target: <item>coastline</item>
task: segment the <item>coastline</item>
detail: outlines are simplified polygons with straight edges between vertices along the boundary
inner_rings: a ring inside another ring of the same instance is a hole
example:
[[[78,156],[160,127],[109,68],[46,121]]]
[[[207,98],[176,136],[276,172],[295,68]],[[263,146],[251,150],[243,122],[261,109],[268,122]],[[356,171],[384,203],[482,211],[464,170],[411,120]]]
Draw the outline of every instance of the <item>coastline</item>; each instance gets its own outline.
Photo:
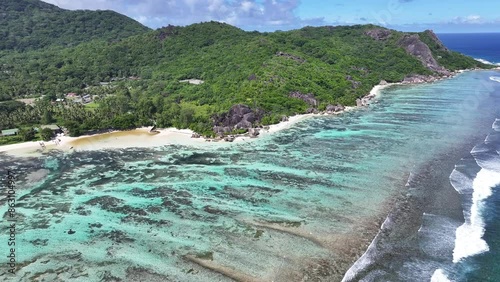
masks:
[[[213,146],[213,144],[234,142],[236,143],[254,140],[259,138],[251,137],[247,134],[236,135],[232,141],[226,141],[222,139],[191,138],[195,132],[189,129],[181,129],[173,128],[159,129],[154,132],[150,132],[148,127],[141,127],[133,130],[125,131],[115,131],[90,135],[85,135],[77,137],[63,136],[55,137],[60,141],[56,144],[55,140],[46,142],[38,141],[33,141],[0,146],[0,153],[4,153],[16,157],[33,157],[40,156],[46,152],[55,150],[65,152],[113,149],[142,148],[151,148],[172,145],[184,145],[197,147],[202,146]],[[330,113],[324,112],[304,114],[300,114],[288,117],[286,121],[281,121],[280,123],[267,126],[265,129],[260,129],[259,136],[266,136],[286,129],[301,121],[314,117],[326,115],[337,115],[368,106],[372,101],[380,96],[382,90],[397,85],[414,85],[426,83],[430,83],[444,79],[448,79],[469,70],[459,70],[446,77],[422,76],[407,76],[411,79],[396,83],[389,83],[382,81],[373,87],[367,95],[362,98],[357,100],[357,106],[347,106],[342,110]],[[46,147],[42,148],[41,143]]]
[[[445,269],[454,263],[453,259],[456,246],[457,229],[465,223],[464,214],[463,197],[450,182],[451,174],[460,162],[470,158],[475,162],[471,155],[473,148],[484,141],[484,137],[491,130],[489,121],[491,116],[481,121],[476,130],[482,134],[471,135],[464,139],[457,145],[449,148],[409,173],[407,184],[402,187],[401,194],[394,197],[394,202],[378,231],[363,253],[355,261],[344,275],[342,282],[391,277],[396,280],[417,281],[434,280],[441,272],[441,267]],[[440,237],[445,243],[439,246],[427,245],[425,239]],[[415,269],[411,277],[404,273],[410,262],[421,261],[421,265],[411,265]],[[440,222],[442,229],[433,229],[432,223]],[[475,244],[468,240],[468,244]]]
[[[386,210],[381,209],[383,214],[374,218],[373,223],[371,219],[366,221],[366,223],[370,228],[367,232],[363,227],[363,232],[359,232],[359,236],[364,236],[359,238],[355,236],[349,236],[349,238],[341,238],[341,240],[338,240],[341,251],[339,257],[342,257],[342,263],[339,263],[339,260],[335,259],[335,268],[341,270],[339,275],[339,279],[333,279],[329,281],[339,281],[343,277],[341,275],[345,274],[345,270],[347,270],[351,266],[353,262],[349,260],[355,259],[361,255],[366,249],[370,243],[379,231],[379,229],[382,223],[380,220],[384,221],[383,220],[387,215]],[[173,147],[171,148],[166,147],[160,148],[156,151],[148,150],[146,155],[144,154],[145,150],[139,150],[135,151],[135,150],[128,152],[124,151],[112,152],[114,151],[104,152],[100,152],[84,154],[90,156],[86,159],[89,159],[93,164],[94,155],[97,160],[100,156],[104,156],[108,155],[116,156],[123,155],[123,158],[133,161],[135,161],[140,158],[136,159],[135,154],[142,154],[148,161],[152,159],[156,160],[160,160],[159,154],[173,154],[177,153],[177,148]],[[421,184],[418,186],[426,187],[428,185],[422,185],[422,183],[418,183],[420,179],[430,184],[435,184],[439,183],[441,181],[432,181],[432,179],[441,179],[449,184],[449,182],[446,174],[442,177],[427,177],[428,173],[432,173],[434,172],[433,168],[441,168],[444,166],[438,162],[424,166],[428,167],[428,171],[420,171],[423,173],[417,174],[418,171],[414,171],[416,175],[415,177],[411,176],[408,180],[408,184]],[[389,179],[393,179],[392,183],[393,182],[404,191],[400,191],[403,193],[406,192],[405,185],[407,178],[406,170],[401,173],[396,174],[392,172]],[[404,102],[408,101],[405,95],[391,95],[392,90],[385,93],[383,93],[385,99],[380,99],[385,103],[381,106],[385,106],[392,98],[402,98],[399,100],[403,100],[402,103],[404,105]],[[364,110],[360,112],[356,112],[351,116],[370,116],[372,112],[377,112],[379,107],[373,107],[377,109],[370,109]],[[73,161],[79,161],[79,157],[69,155],[63,157],[61,163],[69,166],[69,163],[73,163]],[[380,207],[384,207],[389,209],[396,205],[397,202],[392,202],[390,200],[395,198],[390,198],[388,201],[383,203],[384,204],[377,205],[377,211]],[[349,120],[351,115],[349,113],[346,117],[337,118],[331,117],[326,119],[335,124],[337,121],[346,119]],[[251,161],[257,159],[247,156],[251,158],[246,159],[246,162],[236,164],[232,167],[237,167],[242,168],[246,170],[247,169],[245,166],[248,162],[249,159]],[[220,175],[228,173],[232,179],[236,172],[224,171],[220,170],[216,165],[212,170],[218,170]],[[356,159],[360,154],[354,154],[348,149],[346,150],[342,150],[346,155],[350,155]],[[300,125],[296,125],[290,132],[294,134],[296,130],[300,132],[303,129],[299,128],[305,123]],[[109,167],[109,171],[119,170],[121,172],[121,166],[118,166],[116,170],[115,166]],[[123,168],[133,171],[138,174],[135,169],[131,169],[132,167],[126,164]],[[444,205],[440,205],[436,204],[436,207],[449,206],[451,202],[445,201]],[[330,163],[319,163],[318,165],[322,167],[333,167],[328,165]],[[272,163],[272,159],[263,159],[261,163]],[[281,156],[286,157],[282,154],[271,155],[276,159],[280,159]],[[166,164],[160,162],[158,166],[159,169],[164,169]],[[416,214],[408,216],[408,218],[416,218],[422,214],[416,213]],[[287,164],[292,162],[284,162],[280,164],[282,167],[287,168]],[[291,145],[285,144],[285,146],[289,146],[286,148],[295,148],[297,143]],[[443,158],[450,159],[448,153],[444,152]],[[80,164],[84,164],[86,162],[79,162],[73,167],[79,168]],[[306,265],[312,265],[316,262],[312,258],[309,264],[303,264]],[[402,87],[400,88],[409,89],[413,89],[413,86]],[[271,229],[265,229],[266,233],[270,233],[273,232]],[[228,152],[224,151],[219,154],[224,155],[227,157],[227,153]],[[420,202],[416,201],[410,203],[413,205],[417,205]],[[301,134],[299,135],[307,137],[312,135],[308,134]],[[330,159],[337,159],[341,161],[344,159],[342,158],[336,157]],[[304,167],[305,171],[309,171],[310,166]],[[246,148],[242,148],[242,152],[248,151],[248,147]],[[80,175],[76,172],[75,178],[79,179]],[[143,178],[145,180],[139,180],[147,183],[151,181]],[[114,190],[110,190],[110,195],[118,191]],[[179,169],[183,169],[182,163],[179,163]],[[316,238],[311,236],[304,236],[306,239],[311,238]],[[266,150],[261,150],[263,155],[266,154]],[[62,176],[60,182],[65,181],[66,177],[62,178]],[[328,170],[324,173],[328,178]],[[235,181],[240,181],[242,180],[236,177]],[[415,221],[411,219],[411,222],[408,222],[409,225]],[[150,172],[149,167],[144,171]],[[340,151],[332,145],[334,150]],[[402,211],[406,206],[406,205],[402,205]],[[294,233],[287,233],[294,237]],[[324,138],[329,138],[329,136],[321,136]],[[53,187],[57,187],[60,185],[51,185]],[[363,175],[360,175],[360,179],[364,178]],[[103,164],[99,162],[97,164],[102,166]],[[312,175],[311,179],[317,178]],[[369,173],[364,175],[371,175],[370,170]],[[299,200],[304,197],[297,197]],[[311,148],[316,148],[316,146],[311,146]],[[250,156],[254,154],[254,152],[251,152]],[[209,166],[204,166],[206,170]],[[302,213],[298,209],[299,215]],[[435,199],[432,195],[431,200]],[[43,159],[39,159],[38,161],[43,161]],[[122,197],[116,196],[118,198],[126,198]],[[220,260],[216,260],[216,262],[221,262]],[[223,262],[218,265],[224,265]],[[312,274],[318,274],[311,271]],[[301,233],[295,232],[296,235]],[[418,88],[415,92],[419,92]],[[307,126],[307,130],[311,126]],[[289,135],[287,131],[285,135]],[[56,159],[60,159],[59,155]],[[192,175],[188,177],[192,179]],[[75,185],[67,185],[70,187]],[[404,234],[404,230],[400,232]],[[457,79],[458,82],[462,79]],[[244,146],[236,146],[239,147],[246,147]],[[363,146],[355,146],[358,147],[365,147]],[[82,174],[83,179],[86,179]],[[220,187],[224,186],[221,183]],[[367,204],[362,207],[367,207]],[[272,188],[274,186],[268,185]],[[453,190],[447,189],[451,192]],[[412,226],[413,230],[416,228]],[[411,209],[412,206],[408,205]],[[410,237],[408,236],[401,236],[404,237]],[[306,270],[309,269],[305,266]],[[370,123],[367,123],[369,127]],[[382,128],[383,131],[386,128]],[[441,158],[437,158],[438,161]],[[344,165],[341,162],[340,165]],[[89,170],[86,167],[85,170]],[[371,172],[375,172],[372,169]],[[427,178],[433,178],[431,179],[425,179]],[[356,187],[360,187],[358,184]],[[99,193],[97,196],[101,196]],[[396,200],[399,200],[395,196]],[[256,226],[257,229],[260,226]],[[363,242],[360,245],[359,242]],[[345,260],[348,263],[344,263]],[[120,178],[118,177],[112,177],[115,178]],[[393,186],[391,185],[385,185],[388,186]],[[429,87],[434,87],[433,85]],[[324,119],[323,117],[319,119]],[[314,122],[316,120],[311,120]],[[281,139],[281,134],[279,136]],[[418,139],[417,137],[413,139]],[[262,143],[267,143],[266,141]],[[192,170],[197,170],[196,168]],[[272,179],[277,179],[276,177]],[[449,197],[444,197],[447,199]],[[307,260],[302,260],[305,262]],[[185,179],[188,179],[186,176]],[[309,133],[310,131],[306,131]],[[224,147],[227,149],[228,147]],[[259,154],[257,152],[255,154]],[[260,168],[263,166],[259,166]],[[430,185],[428,187],[432,187]],[[323,154],[328,155],[329,154]],[[268,161],[271,160],[271,162]],[[172,167],[169,168],[172,169]],[[423,202],[426,203],[426,201]],[[455,204],[452,205],[455,206]],[[405,217],[402,218],[405,219]],[[440,85],[435,85],[438,86]],[[231,144],[226,144],[229,145]],[[116,162],[119,163],[121,162]],[[256,178],[258,177],[253,177]],[[196,189],[191,189],[194,190]],[[387,227],[389,226],[384,226]],[[274,233],[273,236],[274,238]]]
[[[423,257],[427,254],[421,248],[422,246],[418,240],[425,215],[429,215],[446,218],[457,224],[464,221],[461,199],[459,194],[450,183],[449,177],[455,166],[470,150],[480,138],[474,137],[463,142],[460,146],[452,148],[430,160],[416,170],[399,194],[394,196],[393,200],[388,207],[389,213],[382,219],[383,223],[361,255],[359,256],[345,273],[342,282],[363,280],[375,274],[379,269],[384,269],[392,275],[397,275],[397,271],[404,268],[405,257]],[[443,255],[451,258],[452,248],[442,248]],[[454,232],[452,232],[449,236],[455,236]],[[438,166],[441,170],[435,170]],[[391,259],[387,259],[390,253]]]

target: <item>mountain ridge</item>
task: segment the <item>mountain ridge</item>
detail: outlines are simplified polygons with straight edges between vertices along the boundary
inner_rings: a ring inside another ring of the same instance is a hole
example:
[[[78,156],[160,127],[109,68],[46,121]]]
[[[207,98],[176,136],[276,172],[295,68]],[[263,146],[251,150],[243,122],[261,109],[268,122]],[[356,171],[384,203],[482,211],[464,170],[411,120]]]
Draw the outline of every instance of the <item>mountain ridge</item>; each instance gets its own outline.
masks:
[[[96,11],[82,10],[71,11],[60,8],[54,5],[37,0],[1,0],[0,5],[0,45],[0,50],[11,50],[22,51],[39,49],[54,45],[66,47],[75,46],[83,42],[97,39],[102,40],[116,40],[145,32],[150,29],[130,18],[110,10],[100,10]]]

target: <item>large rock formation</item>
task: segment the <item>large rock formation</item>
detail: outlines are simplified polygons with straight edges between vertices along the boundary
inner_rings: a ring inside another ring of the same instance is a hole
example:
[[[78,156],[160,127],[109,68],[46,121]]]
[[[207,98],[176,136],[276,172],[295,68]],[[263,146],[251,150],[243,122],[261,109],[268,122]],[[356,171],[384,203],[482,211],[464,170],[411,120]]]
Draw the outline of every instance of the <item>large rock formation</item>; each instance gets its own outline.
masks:
[[[318,102],[312,93],[304,94],[298,91],[294,91],[289,93],[289,97],[294,98],[300,99],[307,103],[308,104],[313,107],[317,107],[318,106]]]
[[[449,49],[445,47],[445,46],[433,31],[434,30],[425,30],[424,33],[428,35],[435,43],[436,45],[438,50],[440,50],[444,51],[449,52]]]
[[[353,89],[357,89],[362,83],[358,81],[354,80],[354,79],[351,75],[347,75],[346,78],[346,80],[351,82],[352,86]]]
[[[378,41],[385,40],[391,37],[392,33],[390,30],[386,29],[378,28],[374,28],[376,29],[372,29],[365,32],[366,35]]]
[[[332,105],[328,105],[326,108],[326,113],[328,114],[332,114],[337,112],[341,112],[346,108],[343,105],[339,104],[335,105],[336,106]]]
[[[212,118],[214,125],[213,129],[216,134],[222,135],[230,132],[236,129],[247,129],[252,128],[253,124],[261,119],[263,115],[263,111],[257,110],[255,111],[246,105],[240,104],[232,106],[230,110],[226,113],[219,115],[217,115]]]
[[[450,74],[447,70],[441,66],[439,64],[433,56],[431,51],[429,47],[425,43],[421,41],[418,34],[414,34],[410,35],[405,35],[399,40],[398,44],[405,49],[407,53],[417,58],[421,61],[424,66],[433,71],[438,72],[444,74]]]
[[[436,77],[432,76],[422,75],[408,75],[410,76],[406,76],[402,82],[402,83],[407,84],[418,84],[423,83],[436,81],[437,80]]]

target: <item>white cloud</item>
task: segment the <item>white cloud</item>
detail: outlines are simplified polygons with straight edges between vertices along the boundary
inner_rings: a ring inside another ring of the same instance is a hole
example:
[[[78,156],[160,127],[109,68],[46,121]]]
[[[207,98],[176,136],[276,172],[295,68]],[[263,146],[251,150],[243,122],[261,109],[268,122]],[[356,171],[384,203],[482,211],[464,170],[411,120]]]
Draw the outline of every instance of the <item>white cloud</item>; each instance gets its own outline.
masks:
[[[479,15],[468,15],[470,16],[462,17],[458,17],[454,18],[452,22],[457,23],[476,24],[480,24],[485,23],[485,20]]]

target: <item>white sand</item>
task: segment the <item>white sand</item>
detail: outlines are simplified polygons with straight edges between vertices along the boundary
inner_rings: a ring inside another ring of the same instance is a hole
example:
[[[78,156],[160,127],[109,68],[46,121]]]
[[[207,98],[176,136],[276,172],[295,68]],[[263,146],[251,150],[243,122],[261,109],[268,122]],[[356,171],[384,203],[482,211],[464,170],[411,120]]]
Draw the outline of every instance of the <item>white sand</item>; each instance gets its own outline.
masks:
[[[57,137],[60,141],[58,145],[53,141],[44,142],[45,146],[44,151],[40,145],[39,141],[14,144],[10,145],[0,146],[0,152],[5,152],[10,155],[21,157],[39,156],[44,152],[54,150],[58,150],[66,152],[90,150],[113,149],[119,149],[139,147],[139,148],[154,147],[176,144],[192,145],[205,144],[204,139],[197,139],[191,138],[192,130],[180,130],[173,128],[164,129],[157,133],[150,133],[148,128],[140,128],[129,131],[117,131],[108,133],[77,137],[73,137],[65,136]]]

